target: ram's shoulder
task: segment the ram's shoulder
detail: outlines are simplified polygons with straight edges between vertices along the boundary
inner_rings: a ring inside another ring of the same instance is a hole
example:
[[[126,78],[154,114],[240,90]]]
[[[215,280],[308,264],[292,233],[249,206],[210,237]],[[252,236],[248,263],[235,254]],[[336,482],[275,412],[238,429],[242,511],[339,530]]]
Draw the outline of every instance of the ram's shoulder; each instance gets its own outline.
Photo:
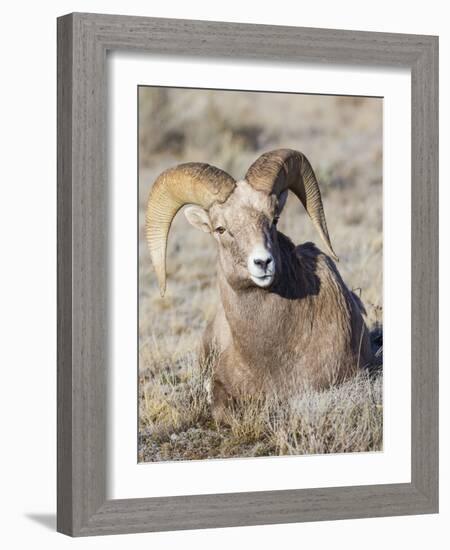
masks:
[[[295,251],[299,258],[304,259],[315,259],[322,255],[324,255],[318,247],[312,242],[306,242],[296,246]]]
[[[315,274],[320,280],[329,280],[340,286],[344,283],[343,282],[338,270],[336,264],[332,258],[320,249],[312,242],[306,242],[296,247],[295,252],[303,268]]]
[[[329,268],[336,269],[334,261],[325,253],[321,250],[312,242],[307,242],[300,245],[296,246],[295,251],[298,258],[304,262],[314,263],[318,266],[323,266]]]

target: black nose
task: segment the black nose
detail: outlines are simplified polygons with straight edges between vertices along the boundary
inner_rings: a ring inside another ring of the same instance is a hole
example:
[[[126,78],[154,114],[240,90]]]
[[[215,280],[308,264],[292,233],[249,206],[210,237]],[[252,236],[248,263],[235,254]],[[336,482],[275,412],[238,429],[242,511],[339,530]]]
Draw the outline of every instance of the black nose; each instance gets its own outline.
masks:
[[[272,261],[272,259],[273,258],[269,257],[265,259],[260,259],[258,258],[253,260],[255,265],[264,270],[267,270],[268,267]]]

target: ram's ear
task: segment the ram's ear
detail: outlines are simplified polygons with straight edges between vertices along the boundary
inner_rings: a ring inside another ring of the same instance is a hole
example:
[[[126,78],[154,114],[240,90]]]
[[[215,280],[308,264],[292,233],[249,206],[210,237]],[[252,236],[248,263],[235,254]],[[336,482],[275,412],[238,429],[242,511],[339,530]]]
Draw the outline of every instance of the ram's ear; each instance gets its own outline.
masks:
[[[187,207],[184,211],[184,214],[189,223],[196,228],[208,233],[212,233],[212,228],[209,216],[207,212],[202,208],[195,205]]]
[[[287,189],[286,189],[278,196],[278,200],[277,213],[278,217],[280,215],[284,208],[287,200],[289,190]]]

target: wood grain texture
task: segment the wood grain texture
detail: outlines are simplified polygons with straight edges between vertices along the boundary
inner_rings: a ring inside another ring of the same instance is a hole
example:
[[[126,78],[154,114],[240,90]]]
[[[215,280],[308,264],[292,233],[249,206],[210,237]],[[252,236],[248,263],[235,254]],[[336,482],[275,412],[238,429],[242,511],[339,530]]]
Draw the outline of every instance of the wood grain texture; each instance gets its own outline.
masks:
[[[412,396],[411,404],[412,444],[412,477],[415,487],[432,500],[437,510],[438,504],[438,315],[439,302],[438,293],[438,108],[438,42],[436,38],[421,54],[413,65],[411,74],[412,84],[412,151],[412,224],[411,228],[412,266],[412,314],[411,318]]]
[[[72,231],[71,227],[72,213],[71,173],[72,169],[72,103],[71,99],[72,81],[72,19],[68,17],[58,20],[58,50],[57,63],[58,105],[57,140],[58,144],[57,167],[57,176],[58,180],[57,191],[58,216],[57,225],[57,275],[58,279],[57,308],[58,321],[57,328],[57,390],[58,394],[57,415],[58,434],[57,457],[57,530],[68,532],[72,522],[72,503],[73,499],[72,482],[72,443],[71,438],[72,416],[72,293],[71,289],[72,273]]]
[[[309,521],[437,512],[438,507],[438,208],[438,41],[437,37],[337,30],[85,14],[71,14],[58,19],[58,531],[74,536]],[[107,467],[106,444],[109,303],[108,298],[108,225],[109,197],[106,169],[106,54],[108,50],[123,50],[181,56],[221,57],[295,63],[361,64],[371,66],[410,67],[412,77],[412,473],[412,483],[401,484],[120,500],[106,500]]]

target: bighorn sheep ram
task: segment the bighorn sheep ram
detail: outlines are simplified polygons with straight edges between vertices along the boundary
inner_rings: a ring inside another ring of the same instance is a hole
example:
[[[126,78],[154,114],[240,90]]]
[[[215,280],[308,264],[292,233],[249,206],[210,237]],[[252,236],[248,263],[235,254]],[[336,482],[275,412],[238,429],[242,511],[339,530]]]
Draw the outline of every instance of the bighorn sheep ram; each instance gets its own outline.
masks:
[[[212,402],[214,418],[223,419],[227,404],[232,400],[247,395],[287,395],[306,386],[322,389],[351,377],[363,366],[371,363],[373,359],[368,332],[362,316],[362,305],[357,297],[346,287],[331,258],[310,242],[296,247],[288,237],[277,230],[277,224],[290,190],[299,198],[320,235],[330,256],[337,260],[330,242],[318,183],[310,163],[302,153],[287,149],[280,149],[263,154],[249,168],[244,179],[237,182],[224,171],[204,163],[186,163],[167,170],[158,177],[150,193],[146,213],[146,234],[152,260],[163,297],[166,286],[166,244],[172,220],[182,205],[191,204],[185,211],[186,219],[198,229],[212,234],[218,244],[218,284],[221,300],[215,315],[206,328],[203,339],[203,353],[207,355],[214,346],[218,353],[213,369]]]

